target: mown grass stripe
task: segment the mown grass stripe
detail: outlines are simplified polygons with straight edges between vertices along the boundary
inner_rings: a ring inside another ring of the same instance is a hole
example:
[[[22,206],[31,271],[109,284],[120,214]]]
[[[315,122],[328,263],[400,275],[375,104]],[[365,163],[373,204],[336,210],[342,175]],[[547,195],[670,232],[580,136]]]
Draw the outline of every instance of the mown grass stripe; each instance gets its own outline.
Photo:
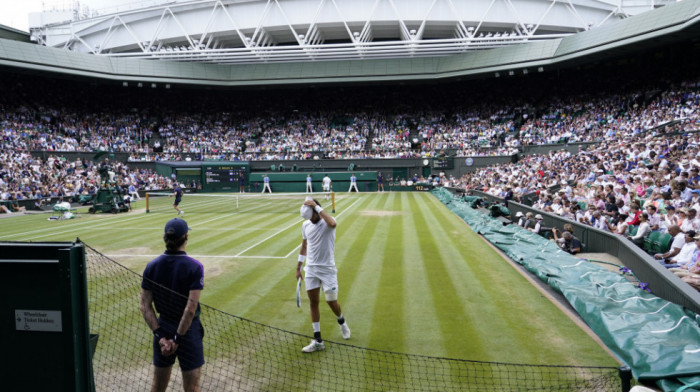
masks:
[[[511,332],[522,324],[522,320],[506,310],[517,306],[521,309],[530,307],[529,303],[520,303],[523,297],[522,290],[528,290],[518,273],[511,268],[506,261],[467,226],[440,203],[431,208],[433,219],[428,219],[428,224],[435,229],[435,235],[450,239],[449,243],[455,246],[440,248],[445,260],[459,260],[449,278],[453,280],[453,285],[457,288],[456,297],[461,299],[469,315],[478,313],[484,318],[490,319],[491,323],[475,323],[475,331],[479,337],[479,341],[489,340],[497,343],[489,346],[486,358],[473,357],[470,359],[485,359],[489,360],[502,358],[514,350],[521,351],[523,340]],[[463,245],[469,242],[478,243],[480,240],[483,246],[477,250]],[[504,327],[494,329],[493,323]],[[431,201],[437,201],[434,197]]]
[[[402,209],[404,213],[404,228],[403,232],[404,242],[403,277],[405,289],[403,304],[405,311],[404,315],[405,325],[404,340],[407,344],[402,352],[427,355],[434,355],[442,352],[439,335],[436,331],[437,322],[441,316],[433,305],[434,301],[432,291],[426,276],[429,272],[421,259],[420,244],[420,232],[415,219],[416,213],[408,202],[408,195],[402,192],[400,198],[405,199]]]
[[[433,294],[433,306],[440,313],[449,315],[452,322],[446,323],[439,320],[435,326],[440,332],[439,343],[448,354],[457,357],[464,357],[465,346],[464,341],[468,342],[468,349],[470,353],[480,355],[484,350],[480,343],[479,335],[475,326],[475,321],[465,310],[460,300],[455,294],[457,290],[450,276],[454,271],[454,265],[443,258],[440,248],[449,245],[449,241],[435,235],[436,230],[428,224],[427,216],[432,214],[432,209],[419,208],[419,202],[412,193],[411,202],[411,208],[414,212],[414,219],[419,232],[419,249],[426,272],[426,279]],[[458,325],[459,332],[452,329],[454,325]]]
[[[399,352],[403,351],[405,347],[405,310],[404,305],[406,292],[403,279],[404,273],[404,238],[403,234],[404,218],[402,214],[398,214],[378,218],[380,221],[378,233],[372,240],[378,244],[383,244],[383,262],[381,266],[374,304],[374,310],[371,320],[371,334],[368,343],[368,347],[380,347],[390,340],[393,346],[387,349]],[[388,388],[403,382],[404,374],[403,364],[398,360],[396,363],[383,363],[377,364],[377,372],[383,375],[382,380],[375,380]],[[402,211],[402,198],[393,195],[387,198],[383,210]]]

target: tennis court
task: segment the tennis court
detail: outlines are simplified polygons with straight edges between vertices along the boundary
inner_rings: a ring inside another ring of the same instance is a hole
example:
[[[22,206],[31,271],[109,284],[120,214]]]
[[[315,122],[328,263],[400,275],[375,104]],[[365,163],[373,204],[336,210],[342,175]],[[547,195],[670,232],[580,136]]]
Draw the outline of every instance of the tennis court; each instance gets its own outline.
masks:
[[[300,352],[311,334],[307,299],[302,295],[302,309],[296,306],[294,269],[301,240],[299,209],[305,194],[243,197],[232,195],[186,195],[180,205],[192,230],[187,252],[205,265],[202,320],[208,332],[205,341],[208,377],[203,383],[203,390],[288,390],[311,386],[333,390],[519,390],[522,386],[570,391],[573,386],[605,390],[618,383],[615,359],[505,259],[429,193],[388,192],[379,194],[336,194],[335,203],[338,225],[335,252],[339,278],[339,299],[352,333],[352,339],[343,341],[331,310],[321,304],[321,325],[327,351],[307,355]],[[137,201],[133,213],[92,215],[82,211],[76,219],[49,221],[46,214],[15,216],[1,219],[0,241],[69,241],[79,238],[88,245],[88,281],[91,332],[101,335],[93,363],[98,390],[139,390],[150,384],[150,335],[138,310],[139,276],[146,264],[162,251],[163,224],[177,215],[171,206],[172,197],[152,197],[147,214],[144,201]],[[342,370],[343,375],[316,371],[323,364]],[[331,200],[314,195],[329,211]]]
[[[336,253],[340,284],[340,301],[353,332],[352,345],[414,354],[476,360],[559,365],[616,365],[615,361],[587,335],[462,222],[428,193],[384,193],[380,194],[338,194],[336,201],[337,234]],[[181,206],[192,229],[189,253],[204,262],[206,282],[202,302],[225,312],[293,332],[310,335],[310,324],[306,308],[295,307],[295,283],[293,271],[300,242],[300,219],[298,211],[304,195],[238,198],[228,195],[213,197],[185,196]],[[170,197],[151,198],[151,213],[145,213],[144,201],[136,202],[134,212],[119,215],[82,213],[78,219],[48,222],[45,215],[19,216],[1,220],[0,239],[16,241],[64,241],[79,238],[109,257],[140,273],[147,262],[162,251],[162,226],[175,215]],[[330,310],[322,307],[322,327],[327,340],[341,340]],[[317,195],[327,208],[330,202]]]

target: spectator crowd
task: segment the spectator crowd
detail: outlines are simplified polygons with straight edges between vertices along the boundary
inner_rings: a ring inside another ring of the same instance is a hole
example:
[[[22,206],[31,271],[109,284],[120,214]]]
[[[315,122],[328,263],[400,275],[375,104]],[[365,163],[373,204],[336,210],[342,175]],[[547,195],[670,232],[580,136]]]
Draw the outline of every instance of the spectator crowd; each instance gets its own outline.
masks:
[[[589,86],[572,79],[550,83],[547,89],[536,90],[534,82],[512,80],[501,84],[486,80],[473,91],[448,86],[340,89],[266,92],[248,92],[234,96],[213,92],[139,92],[22,77],[0,79],[4,94],[0,98],[0,188],[1,212],[20,212],[19,200],[30,199],[39,208],[51,197],[73,199],[95,193],[100,185],[99,162],[63,159],[61,152],[130,152],[129,162],[109,162],[114,181],[129,192],[172,188],[174,180],[145,169],[130,168],[130,162],[169,160],[293,160],[322,158],[335,159],[421,158],[447,154],[455,156],[515,155],[525,145],[592,143],[573,153],[563,148],[544,155],[521,156],[517,162],[487,167],[456,177],[412,178],[411,182],[426,182],[486,192],[495,196],[533,204],[536,209],[625,236],[639,245],[653,231],[668,233],[675,238],[670,252],[655,257],[678,273],[694,276],[698,251],[700,196],[700,89],[696,70],[688,78],[672,81],[662,79],[614,85],[615,78],[602,76],[599,83]],[[580,248],[566,231],[554,233],[558,242],[573,252]],[[50,152],[47,159],[38,158],[32,151]]]

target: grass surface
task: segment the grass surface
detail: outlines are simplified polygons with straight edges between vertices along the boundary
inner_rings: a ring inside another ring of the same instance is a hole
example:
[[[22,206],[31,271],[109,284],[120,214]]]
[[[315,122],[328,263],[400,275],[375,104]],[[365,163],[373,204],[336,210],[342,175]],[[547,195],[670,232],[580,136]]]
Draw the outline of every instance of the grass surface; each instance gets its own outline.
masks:
[[[482,239],[431,195],[426,193],[385,193],[381,194],[338,194],[337,199],[336,263],[339,271],[339,300],[353,333],[350,345],[414,354],[485,361],[561,365],[616,366],[617,362],[524,278]],[[201,302],[222,311],[286,330],[307,335],[312,333],[305,296],[301,310],[296,307],[294,270],[301,240],[299,209],[303,195],[272,200],[258,198],[241,200],[236,208],[236,200],[185,195],[181,206],[192,229],[187,252],[205,265],[205,287]],[[176,216],[170,205],[172,198],[153,199],[150,213],[145,213],[143,201],[136,203],[134,212],[115,215],[82,213],[78,219],[48,222],[46,214],[14,216],[0,220],[0,241],[72,241],[76,237],[140,274],[147,262],[163,251],[162,232],[165,222]],[[322,304],[321,322],[324,338],[333,341],[343,341],[330,308]]]

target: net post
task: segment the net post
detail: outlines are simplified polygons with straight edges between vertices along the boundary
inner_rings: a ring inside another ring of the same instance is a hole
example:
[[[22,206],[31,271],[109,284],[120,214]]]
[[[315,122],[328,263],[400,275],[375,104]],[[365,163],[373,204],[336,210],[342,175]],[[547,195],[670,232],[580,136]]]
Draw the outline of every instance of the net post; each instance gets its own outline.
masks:
[[[619,368],[619,374],[621,385],[621,391],[624,392],[629,392],[631,388],[631,384],[632,374],[631,369],[627,366],[623,366]]]
[[[335,213],[335,193],[333,192],[331,192],[332,211],[332,213]]]
[[[147,191],[145,194],[146,209],[146,213],[148,213],[150,212],[149,207],[149,194]]]

